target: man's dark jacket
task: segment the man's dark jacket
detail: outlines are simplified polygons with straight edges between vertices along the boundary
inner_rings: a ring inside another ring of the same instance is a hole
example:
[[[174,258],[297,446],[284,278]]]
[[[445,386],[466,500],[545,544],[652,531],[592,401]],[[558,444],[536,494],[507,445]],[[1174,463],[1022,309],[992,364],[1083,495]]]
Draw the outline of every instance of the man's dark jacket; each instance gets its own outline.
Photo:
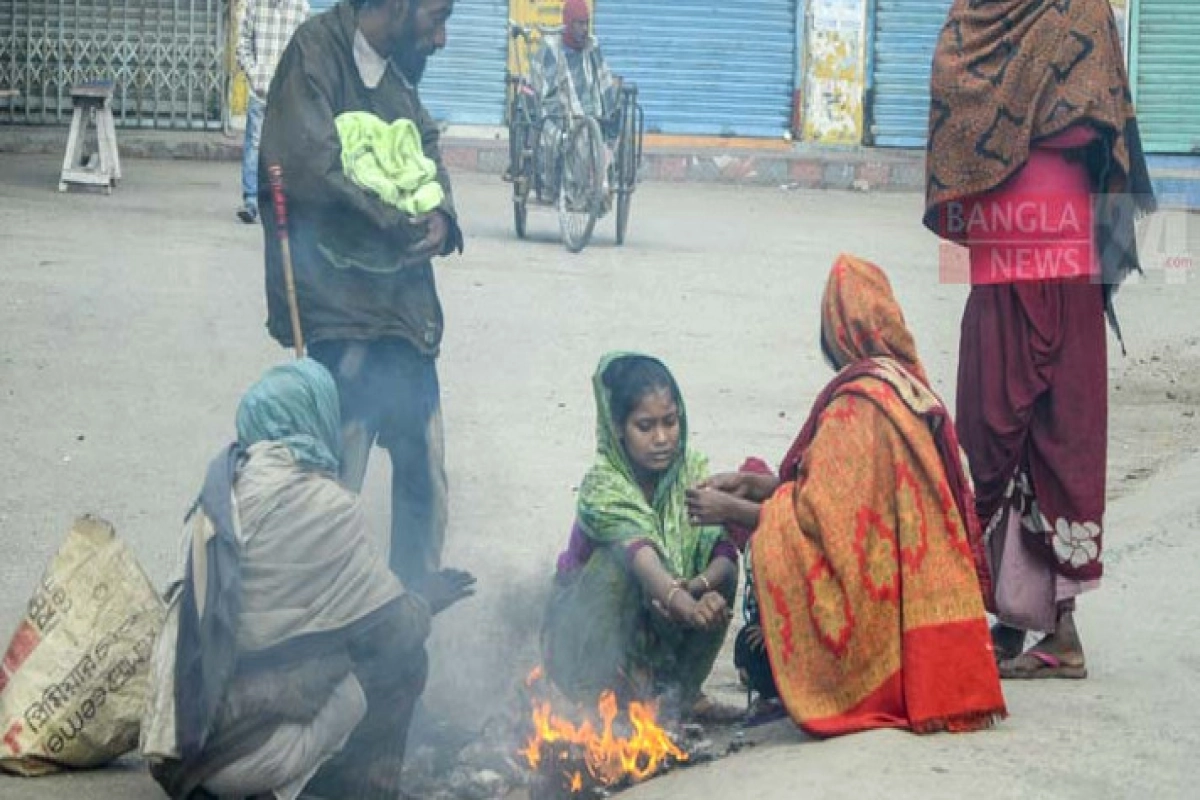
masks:
[[[441,208],[452,220],[445,253],[462,248],[448,175],[441,160],[438,128],[421,104],[417,92],[391,63],[377,88],[369,89],[362,81],[352,54],[357,18],[348,0],[306,22],[298,29],[280,61],[270,88],[260,150],[260,203],[265,231],[268,332],[285,347],[293,344],[283,276],[281,249],[268,179],[269,166],[281,166],[287,201],[288,229],[304,340],[404,338],[425,354],[436,355],[442,337],[443,319],[430,260],[405,258],[406,248],[424,238],[425,227],[350,181],[343,172],[335,118],[345,112],[366,111],[388,122],[403,118],[412,120],[420,131],[425,154],[435,161],[446,198]]]

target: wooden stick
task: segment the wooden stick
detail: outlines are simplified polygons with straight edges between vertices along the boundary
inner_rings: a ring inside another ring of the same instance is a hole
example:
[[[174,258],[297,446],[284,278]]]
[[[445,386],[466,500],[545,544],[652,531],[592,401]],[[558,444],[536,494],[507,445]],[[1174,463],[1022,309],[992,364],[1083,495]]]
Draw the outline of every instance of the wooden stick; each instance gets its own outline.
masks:
[[[286,204],[283,183],[283,175],[281,166],[276,164],[268,167],[268,172],[274,204],[276,226],[281,249],[286,291],[296,358],[303,358],[305,349],[297,299],[293,267],[290,250]]]

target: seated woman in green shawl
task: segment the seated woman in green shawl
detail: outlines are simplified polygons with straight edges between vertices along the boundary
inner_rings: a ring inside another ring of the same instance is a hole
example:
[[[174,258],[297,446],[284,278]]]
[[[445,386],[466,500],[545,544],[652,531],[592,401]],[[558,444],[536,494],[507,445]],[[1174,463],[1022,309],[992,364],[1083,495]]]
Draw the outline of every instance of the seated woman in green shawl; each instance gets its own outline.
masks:
[[[614,690],[621,699],[667,698],[680,703],[685,713],[697,717],[727,716],[730,710],[719,708],[700,693],[724,640],[737,583],[737,551],[720,527],[697,526],[687,519],[685,490],[707,477],[707,459],[687,446],[687,417],[679,388],[667,368],[655,358],[634,354],[609,354],[602,359],[593,379],[597,408],[597,454],[580,490],[577,518],[567,550],[559,557],[557,574],[543,635],[543,653],[548,676],[562,692],[578,702],[591,703],[605,690]]]

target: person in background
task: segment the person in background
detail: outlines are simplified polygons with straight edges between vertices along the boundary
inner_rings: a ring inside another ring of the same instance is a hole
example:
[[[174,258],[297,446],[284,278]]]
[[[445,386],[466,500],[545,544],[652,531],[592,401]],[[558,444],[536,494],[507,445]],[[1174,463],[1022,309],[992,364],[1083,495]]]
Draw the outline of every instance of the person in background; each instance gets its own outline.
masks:
[[[696,525],[687,516],[684,499],[685,488],[707,476],[707,459],[688,445],[687,415],[679,388],[667,368],[657,359],[637,354],[611,353],[602,359],[592,379],[597,408],[597,453],[580,489],[577,516],[567,549],[560,557],[543,633],[543,657],[548,676],[563,693],[579,702],[593,703],[602,692],[613,689],[622,700],[666,698],[687,717],[720,722],[740,717],[740,712],[716,704],[700,691],[723,644],[737,587],[737,551],[721,528]]]
[[[590,33],[591,14],[586,0],[565,0],[562,13],[563,27],[561,35],[546,35],[540,52],[531,64],[533,86],[538,93],[545,122],[542,127],[542,154],[558,153],[557,141],[563,131],[561,122],[569,106],[574,115],[594,117],[599,122],[606,141],[605,153],[606,165],[611,162],[611,149],[618,135],[616,112],[618,105],[619,84],[610,71],[596,39]],[[552,164],[548,161],[542,165],[543,185],[553,186]]]
[[[247,225],[258,222],[258,163],[260,139],[268,92],[276,67],[294,32],[307,17],[310,9],[307,0],[243,0],[236,49],[237,63],[247,77],[248,90],[245,134],[243,148],[242,173],[242,205],[237,212],[238,218]]]
[[[585,0],[566,0],[563,6],[563,29],[561,35],[546,37],[541,50],[534,62],[535,84],[539,90],[544,113],[549,116],[562,116],[564,107],[569,103],[577,114],[603,119],[616,107],[617,85],[606,63],[597,41],[590,33],[591,13]]]
[[[956,1],[934,53],[925,226],[969,250],[971,291],[962,318],[957,397],[957,423],[978,494],[976,510],[987,541],[995,580],[995,650],[1004,679],[1086,678],[1087,666],[1074,615],[1077,596],[1097,587],[1101,577],[1107,453],[1107,316],[1120,341],[1112,299],[1124,276],[1139,271],[1134,219],[1155,206],[1112,7],[1106,1],[1035,3],[1026,0]],[[1023,653],[1027,630],[1046,634],[1035,646]],[[1004,223],[1020,212],[1018,225]]]
[[[1007,714],[984,616],[989,580],[972,494],[949,413],[932,389],[886,274],[869,262],[843,254],[832,268],[822,300],[821,345],[827,361],[838,373],[815,400],[809,417],[782,462],[778,476],[749,471],[715,476],[688,491],[688,511],[699,524],[754,528],[750,543],[753,596],[749,631],[737,644],[739,667],[764,699],[777,695],[796,724],[815,736],[832,736],[879,728],[901,728],[920,733],[985,729]]]
[[[440,568],[447,516],[447,488],[437,359],[443,334],[443,317],[432,260],[463,249],[449,177],[441,160],[438,127],[425,110],[416,89],[428,58],[446,45],[446,25],[453,11],[453,0],[345,0],[301,26],[281,60],[271,88],[263,134],[260,185],[265,236],[266,285],[269,333],[283,346],[293,346],[276,215],[268,198],[267,169],[277,164],[282,170],[300,321],[310,356],[328,367],[339,387],[345,448],[340,477],[355,492],[362,487],[372,447],[377,443],[389,452],[392,467],[390,567],[408,587],[419,589],[424,579]],[[443,198],[434,210],[412,216],[352,181],[344,172],[337,118],[348,112],[367,112],[390,124],[403,118],[415,124],[424,156],[433,162]]]

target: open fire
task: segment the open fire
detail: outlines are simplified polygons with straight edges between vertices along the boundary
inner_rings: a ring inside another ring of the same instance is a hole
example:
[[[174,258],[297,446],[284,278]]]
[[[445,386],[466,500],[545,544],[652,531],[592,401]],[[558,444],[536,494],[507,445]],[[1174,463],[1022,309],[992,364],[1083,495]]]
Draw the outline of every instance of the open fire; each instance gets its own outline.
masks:
[[[526,680],[533,702],[531,717],[532,733],[520,754],[531,770],[558,787],[563,794],[580,795],[589,789],[616,787],[627,782],[636,783],[648,779],[670,764],[687,761],[689,757],[659,724],[657,704],[632,701],[622,713],[615,694],[609,691],[602,694],[593,713],[581,714],[584,718],[576,722],[555,713],[552,702],[539,697],[538,687],[544,682],[544,674],[540,667],[534,670]]]

